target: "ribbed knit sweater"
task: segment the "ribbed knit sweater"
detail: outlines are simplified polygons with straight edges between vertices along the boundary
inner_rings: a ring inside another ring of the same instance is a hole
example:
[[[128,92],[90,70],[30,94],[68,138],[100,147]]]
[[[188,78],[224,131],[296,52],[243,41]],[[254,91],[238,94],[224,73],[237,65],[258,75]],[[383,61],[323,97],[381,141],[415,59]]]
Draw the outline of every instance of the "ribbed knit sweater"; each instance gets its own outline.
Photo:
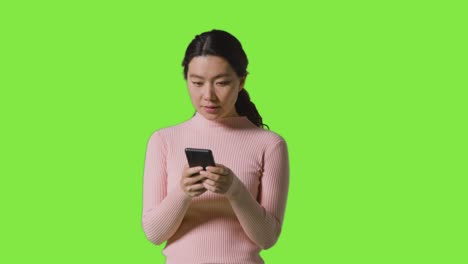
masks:
[[[163,253],[166,257],[166,264],[231,263],[264,263],[259,254],[260,250],[269,248],[274,245],[280,235],[286,203],[289,180],[289,166],[287,146],[283,138],[276,133],[257,127],[244,116],[225,118],[213,121],[207,119],[197,112],[193,118],[178,125],[157,130],[151,136],[148,142],[144,169],[143,210],[142,223],[145,234],[150,241],[158,245],[167,241]],[[180,184],[183,169],[187,162],[184,150],[188,147],[211,149],[216,163],[222,164],[231,169],[235,176],[229,190],[223,195],[208,191],[197,197],[192,198],[181,189]]]

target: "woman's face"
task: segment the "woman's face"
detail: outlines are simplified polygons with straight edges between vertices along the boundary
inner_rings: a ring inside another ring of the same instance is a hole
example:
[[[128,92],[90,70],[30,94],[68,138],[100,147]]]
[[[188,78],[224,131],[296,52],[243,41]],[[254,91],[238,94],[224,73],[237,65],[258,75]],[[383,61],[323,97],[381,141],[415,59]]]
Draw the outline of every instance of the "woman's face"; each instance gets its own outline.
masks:
[[[239,90],[243,89],[245,81],[245,77],[239,78],[236,73],[225,59],[221,57],[208,55],[209,56],[198,56],[193,58],[188,65],[187,79],[187,83],[192,103],[198,113],[202,114],[206,119],[215,120],[220,118],[238,116],[234,106],[237,99]]]

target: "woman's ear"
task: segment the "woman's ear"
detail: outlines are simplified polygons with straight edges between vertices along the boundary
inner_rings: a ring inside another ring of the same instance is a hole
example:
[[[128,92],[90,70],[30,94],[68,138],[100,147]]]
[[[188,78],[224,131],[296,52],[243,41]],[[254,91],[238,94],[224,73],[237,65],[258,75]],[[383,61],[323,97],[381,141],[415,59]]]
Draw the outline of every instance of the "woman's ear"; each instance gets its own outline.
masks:
[[[241,77],[240,80],[239,89],[239,93],[243,88],[244,90],[244,87],[246,79],[247,76],[243,76],[245,77]]]

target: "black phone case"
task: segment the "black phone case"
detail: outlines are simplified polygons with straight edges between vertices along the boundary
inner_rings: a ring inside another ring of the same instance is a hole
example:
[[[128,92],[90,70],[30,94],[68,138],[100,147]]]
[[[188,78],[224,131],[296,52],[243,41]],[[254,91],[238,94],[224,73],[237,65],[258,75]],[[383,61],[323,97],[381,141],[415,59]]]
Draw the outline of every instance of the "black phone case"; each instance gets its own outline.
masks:
[[[190,168],[191,167],[202,166],[205,171],[207,166],[215,166],[215,164],[212,152],[208,149],[186,148],[185,151]]]

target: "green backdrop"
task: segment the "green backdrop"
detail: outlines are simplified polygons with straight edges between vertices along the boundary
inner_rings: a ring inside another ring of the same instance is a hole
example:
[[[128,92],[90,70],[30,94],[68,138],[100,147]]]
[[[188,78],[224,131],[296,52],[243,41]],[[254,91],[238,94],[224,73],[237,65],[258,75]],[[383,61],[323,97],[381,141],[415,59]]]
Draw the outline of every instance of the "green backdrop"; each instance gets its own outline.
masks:
[[[250,59],[246,87],[267,124],[288,141],[291,166],[291,184],[282,235],[276,245],[262,254],[267,263],[370,263],[468,263],[467,238],[467,48],[467,7],[462,1],[277,1],[44,1],[1,1],[0,6],[0,139],[1,263],[163,263],[162,248],[147,241],[141,228],[142,182],[146,145],[150,135],[157,129],[189,119],[193,112],[182,75],[181,62],[186,46],[196,34],[214,28],[228,30],[240,39]]]

